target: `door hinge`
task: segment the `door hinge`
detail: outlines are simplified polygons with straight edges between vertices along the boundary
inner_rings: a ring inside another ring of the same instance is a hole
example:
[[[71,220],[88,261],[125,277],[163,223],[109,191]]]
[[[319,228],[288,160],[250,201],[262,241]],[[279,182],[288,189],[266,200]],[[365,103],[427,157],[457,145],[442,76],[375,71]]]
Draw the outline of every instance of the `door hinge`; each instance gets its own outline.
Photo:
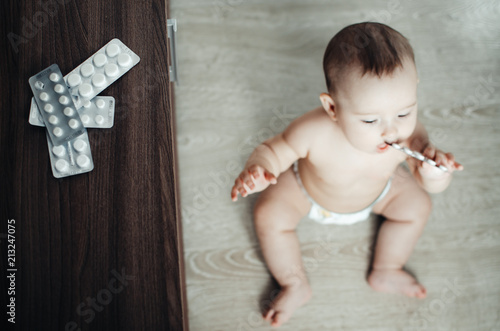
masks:
[[[170,48],[170,55],[169,76],[171,82],[178,82],[177,75],[177,69],[176,46],[176,40],[177,24],[176,19],[167,19],[167,29]]]

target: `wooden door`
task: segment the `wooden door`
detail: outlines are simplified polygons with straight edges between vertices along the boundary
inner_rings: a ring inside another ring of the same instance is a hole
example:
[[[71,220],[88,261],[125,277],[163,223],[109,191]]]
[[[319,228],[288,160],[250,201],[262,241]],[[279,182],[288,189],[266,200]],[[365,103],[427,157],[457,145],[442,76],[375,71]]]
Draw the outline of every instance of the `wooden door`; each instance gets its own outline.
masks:
[[[6,0],[1,3],[2,31],[0,41],[1,62],[0,161],[1,166],[0,185],[0,242],[2,326],[19,330],[187,330],[187,315],[184,282],[181,226],[178,202],[171,84],[169,79],[167,27],[168,3],[160,0],[82,1],[61,0],[31,1]],[[100,94],[116,98],[115,122],[111,129],[88,129],[95,169],[89,173],[57,179],[52,176],[44,128],[32,126],[27,122],[32,94],[28,78],[56,62],[65,75],[113,38],[118,38],[141,57],[140,63]],[[15,298],[15,324],[8,322],[7,305]],[[15,252],[9,252],[9,236],[9,231],[15,235]],[[14,295],[8,293],[10,274],[14,274]],[[15,253],[15,265],[9,265],[8,253]]]

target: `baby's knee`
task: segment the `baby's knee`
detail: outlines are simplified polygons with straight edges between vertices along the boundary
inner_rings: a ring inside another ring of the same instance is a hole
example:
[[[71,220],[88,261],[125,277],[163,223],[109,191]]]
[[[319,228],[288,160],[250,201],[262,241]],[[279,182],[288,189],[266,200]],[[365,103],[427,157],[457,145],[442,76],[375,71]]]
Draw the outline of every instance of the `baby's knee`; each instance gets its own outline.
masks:
[[[290,210],[284,210],[278,201],[271,201],[267,199],[260,199],[260,196],[255,205],[253,214],[254,216],[254,224],[258,235],[269,235],[280,232],[294,230],[298,222],[294,219],[297,218]]]
[[[432,209],[432,200],[429,194],[426,191],[422,190],[417,194],[412,198],[414,207],[414,212],[413,210],[414,217],[414,221],[426,224],[430,216]]]
[[[258,233],[266,231],[267,232],[271,225],[272,213],[273,206],[269,202],[264,200],[259,197],[254,207],[253,214],[253,219],[255,227]]]
[[[423,217],[427,220],[429,217],[431,213],[432,209],[432,200],[428,192],[424,191],[423,191],[420,198],[420,204],[423,215]]]

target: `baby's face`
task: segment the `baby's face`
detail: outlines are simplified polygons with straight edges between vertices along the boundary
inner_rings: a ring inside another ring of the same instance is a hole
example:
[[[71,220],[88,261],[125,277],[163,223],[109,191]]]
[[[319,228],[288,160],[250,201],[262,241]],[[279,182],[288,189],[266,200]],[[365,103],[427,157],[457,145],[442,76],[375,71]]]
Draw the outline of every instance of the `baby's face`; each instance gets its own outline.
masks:
[[[382,153],[390,149],[386,143],[400,142],[406,140],[414,131],[417,121],[417,87],[418,79],[416,69],[412,61],[405,61],[402,68],[395,69],[393,75],[380,78],[375,75],[367,74],[360,78],[359,73],[352,73],[346,78],[334,99],[336,112],[336,119],[350,144],[359,150],[370,153]]]

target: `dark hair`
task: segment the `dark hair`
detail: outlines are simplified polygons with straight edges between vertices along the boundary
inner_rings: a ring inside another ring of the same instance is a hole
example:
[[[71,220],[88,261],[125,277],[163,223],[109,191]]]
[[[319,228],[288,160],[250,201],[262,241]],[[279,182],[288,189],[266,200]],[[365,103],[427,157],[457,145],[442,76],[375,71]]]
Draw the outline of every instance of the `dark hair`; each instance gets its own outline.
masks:
[[[361,68],[361,77],[367,73],[375,74],[380,77],[384,74],[390,75],[398,67],[402,67],[403,58],[411,59],[414,63],[414,55],[413,50],[407,39],[397,31],[384,24],[368,22],[363,22],[345,27],[332,38],[329,43],[324,54],[323,65],[328,92],[332,94],[335,93],[337,81],[342,78],[347,69],[351,69],[355,67]]]

